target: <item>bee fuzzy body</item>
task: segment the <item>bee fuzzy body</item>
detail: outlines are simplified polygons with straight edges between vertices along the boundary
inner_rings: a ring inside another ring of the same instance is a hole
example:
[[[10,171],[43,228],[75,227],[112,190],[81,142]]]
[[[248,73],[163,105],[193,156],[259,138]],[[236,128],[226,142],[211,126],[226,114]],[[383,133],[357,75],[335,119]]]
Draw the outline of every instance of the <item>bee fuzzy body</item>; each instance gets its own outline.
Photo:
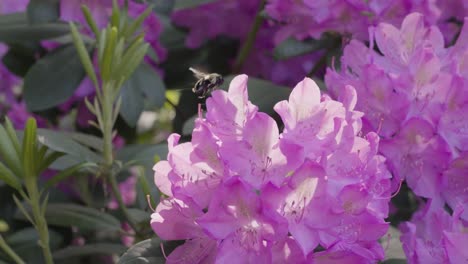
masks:
[[[194,93],[200,98],[204,98],[209,95],[212,91],[222,85],[224,81],[222,76],[220,74],[214,73],[204,73],[192,68],[188,68],[194,73],[194,75],[198,80],[192,89],[193,93]]]

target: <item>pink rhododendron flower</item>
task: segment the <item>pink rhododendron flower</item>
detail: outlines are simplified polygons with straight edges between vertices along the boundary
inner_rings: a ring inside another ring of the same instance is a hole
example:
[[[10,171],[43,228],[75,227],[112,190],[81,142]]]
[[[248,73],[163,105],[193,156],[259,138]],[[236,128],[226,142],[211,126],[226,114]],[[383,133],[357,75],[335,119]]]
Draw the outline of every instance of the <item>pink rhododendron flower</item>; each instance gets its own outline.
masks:
[[[467,227],[460,218],[461,211],[461,207],[457,207],[452,216],[441,207],[428,203],[421,210],[414,214],[410,222],[403,223],[400,227],[402,232],[401,241],[409,264],[426,263],[465,263],[468,259],[468,254],[466,250],[468,238],[468,233],[465,231]]]
[[[463,116],[468,106],[467,93],[466,57],[468,28],[465,24],[455,45],[445,48],[444,38],[438,27],[425,25],[423,15],[414,12],[406,17],[399,28],[383,23],[370,30],[380,53],[375,52],[372,45],[368,48],[360,42],[354,40],[345,48],[340,71],[328,70],[325,80],[330,90],[336,96],[340,96],[346,84],[355,85],[359,100],[355,108],[364,112],[363,127],[364,131],[377,131],[382,138],[379,150],[385,157],[396,181],[404,179],[415,194],[429,199],[429,205],[413,216],[413,220],[401,226],[404,232],[402,240],[409,263],[462,263],[467,259],[461,248],[466,238],[462,223],[468,219],[467,193],[468,183],[465,179],[467,168],[466,164],[467,122]],[[454,211],[452,217],[442,209],[445,203]]]
[[[434,0],[417,1],[413,0],[381,1],[357,1],[347,0],[315,1],[301,0],[297,1],[285,0],[269,0],[265,11],[274,19],[283,24],[281,28],[277,33],[275,37],[275,42],[278,43],[284,40],[289,36],[293,36],[299,39],[303,39],[308,37],[319,38],[321,34],[327,31],[335,31],[341,33],[353,35],[354,38],[364,40],[368,38],[368,27],[376,25],[380,22],[390,23],[394,25],[398,25],[408,13],[417,11],[425,14],[427,21],[433,23],[440,17],[440,11]]]
[[[354,263],[373,263],[384,258],[383,250],[377,240],[386,233],[388,226],[384,219],[388,216],[388,203],[390,195],[390,175],[384,164],[385,159],[377,154],[378,136],[372,132],[360,138],[362,113],[355,111],[356,93],[353,87],[348,86],[341,103],[321,94],[316,84],[310,79],[306,78],[293,89],[288,100],[277,103],[275,109],[281,117],[286,128],[281,133],[273,118],[262,112],[247,99],[247,75],[240,75],[233,79],[227,92],[218,90],[206,102],[207,107],[206,118],[200,116],[196,121],[191,142],[179,143],[180,135],[174,134],[168,138],[169,152],[167,160],[160,161],[155,166],[155,184],[167,197],[162,200],[152,215],[151,226],[158,236],[165,240],[185,240],[185,243],[168,256],[167,263],[227,263],[234,259],[240,263],[309,263],[313,261],[324,263],[337,259]]]
[[[468,137],[467,123],[463,114],[468,106],[466,67],[464,62],[466,57],[468,28],[465,24],[455,45],[445,49],[444,39],[440,30],[435,26],[426,25],[423,14],[413,13],[406,17],[399,28],[389,24],[383,23],[370,30],[380,53],[374,52],[372,44],[370,48],[355,39],[345,48],[340,71],[329,69],[325,78],[326,83],[333,95],[339,96],[347,83],[355,86],[359,99],[355,108],[364,112],[363,131],[376,131],[383,139],[380,146],[380,152],[387,157],[387,162],[397,181],[405,179],[409,186],[417,195],[437,200],[438,205],[444,199],[459,200],[452,195],[446,196],[447,192],[445,188],[455,188],[447,178],[453,172],[446,172],[453,160],[457,158],[465,151]],[[464,181],[455,180],[460,186],[456,189],[461,190],[468,187]],[[452,209],[457,206],[451,202]],[[456,194],[463,195],[458,190]]]

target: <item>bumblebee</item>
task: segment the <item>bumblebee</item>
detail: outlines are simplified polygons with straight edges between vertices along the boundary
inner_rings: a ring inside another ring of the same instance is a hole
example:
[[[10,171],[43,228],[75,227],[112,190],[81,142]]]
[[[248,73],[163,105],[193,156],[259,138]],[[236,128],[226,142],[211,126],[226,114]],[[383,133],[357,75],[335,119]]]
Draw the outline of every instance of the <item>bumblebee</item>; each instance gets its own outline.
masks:
[[[213,90],[218,88],[219,86],[223,84],[224,80],[222,76],[220,74],[214,73],[205,73],[197,70],[193,68],[189,68],[189,70],[193,72],[194,75],[198,80],[192,89],[193,93],[195,93],[198,97],[199,98],[204,98],[210,94]]]

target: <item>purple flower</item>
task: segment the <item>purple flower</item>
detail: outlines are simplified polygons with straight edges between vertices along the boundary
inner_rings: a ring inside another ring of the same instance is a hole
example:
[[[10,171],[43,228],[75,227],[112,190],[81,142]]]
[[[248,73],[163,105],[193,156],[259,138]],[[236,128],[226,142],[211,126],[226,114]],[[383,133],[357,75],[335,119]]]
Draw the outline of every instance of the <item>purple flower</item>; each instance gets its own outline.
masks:
[[[8,118],[10,119],[14,127],[21,130],[24,129],[26,122],[29,117],[33,117],[36,119],[37,125],[38,127],[42,128],[47,127],[47,121],[39,116],[31,113],[27,111],[26,106],[24,102],[18,103],[14,102],[10,107],[7,113]]]
[[[169,137],[169,149],[168,160],[158,162],[155,166],[155,185],[168,197],[161,201],[152,216],[151,224],[157,235],[166,240],[186,240],[182,250],[189,252],[185,257],[178,248],[167,259],[179,263],[201,263],[209,258],[210,262],[223,263],[234,258],[243,263],[257,261],[261,263],[307,263],[315,258],[332,259],[338,254],[342,260],[373,262],[383,258],[383,250],[377,240],[387,232],[388,224],[383,220],[388,214],[390,175],[384,165],[385,159],[377,154],[378,138],[373,132],[359,138],[361,113],[353,110],[356,103],[356,94],[353,87],[348,86],[341,102],[331,100],[328,96],[322,95],[314,82],[307,77],[294,88],[288,101],[279,102],[275,107],[286,127],[281,134],[274,119],[264,113],[258,112],[258,108],[249,101],[247,95],[247,76],[241,75],[233,78],[228,92],[217,90],[207,100],[206,119],[201,116],[196,121],[191,142],[178,143],[180,136],[174,134]],[[315,252],[319,246],[326,250]]]
[[[359,41],[353,40],[344,50],[342,60],[341,71],[328,70],[325,79],[327,86],[335,97],[339,97],[347,83],[355,86],[359,99],[355,108],[363,112],[363,131],[376,131],[383,139],[380,146],[380,152],[385,156],[396,181],[406,180],[409,186],[417,195],[433,199],[439,202],[450,199],[452,208],[457,205],[453,202],[460,200],[452,195],[447,196],[447,188],[454,189],[453,184],[449,186],[447,177],[453,172],[446,172],[453,160],[459,157],[465,150],[468,137],[467,123],[462,114],[468,108],[466,69],[464,62],[466,57],[468,29],[466,25],[462,28],[459,40],[452,47],[446,48],[442,34],[438,27],[426,25],[424,15],[413,13],[405,17],[400,29],[384,22],[369,30],[373,37],[369,48]],[[456,189],[468,188],[466,182],[454,180],[462,185]],[[374,51],[374,40],[380,53]],[[457,191],[458,196],[464,192]]]
[[[131,170],[132,174],[119,184],[119,188],[124,204],[128,206],[134,204],[137,195],[136,190],[137,177],[135,173]],[[112,197],[107,206],[110,209],[118,209],[119,206],[117,201],[115,197]]]
[[[468,255],[466,251],[468,236],[466,232],[466,227],[459,217],[462,212],[461,207],[457,207],[452,216],[442,208],[429,202],[419,211],[413,216],[410,222],[403,223],[400,227],[402,234],[400,239],[403,244],[403,249],[407,257],[408,263],[465,263],[468,259]]]
[[[435,0],[418,1],[412,0],[382,1],[355,1],[349,0],[341,1],[337,0],[327,1],[313,1],[303,0],[299,1],[283,0],[269,0],[266,9],[267,13],[274,19],[283,24],[280,30],[276,33],[275,42],[278,43],[284,40],[289,36],[293,36],[299,39],[304,39],[310,37],[319,38],[321,34],[327,31],[335,31],[344,34],[351,34],[355,38],[362,40],[368,39],[368,27],[383,22],[398,25],[408,13],[417,11],[425,14],[426,18],[428,22],[434,22],[440,17],[440,11],[436,5]]]
[[[461,213],[460,217],[466,221],[468,221],[468,210],[466,210],[466,205],[468,202],[468,153],[464,152],[459,155],[461,156],[451,162],[448,169],[444,171],[443,178],[443,196],[448,205],[452,208],[460,207],[464,208]]]

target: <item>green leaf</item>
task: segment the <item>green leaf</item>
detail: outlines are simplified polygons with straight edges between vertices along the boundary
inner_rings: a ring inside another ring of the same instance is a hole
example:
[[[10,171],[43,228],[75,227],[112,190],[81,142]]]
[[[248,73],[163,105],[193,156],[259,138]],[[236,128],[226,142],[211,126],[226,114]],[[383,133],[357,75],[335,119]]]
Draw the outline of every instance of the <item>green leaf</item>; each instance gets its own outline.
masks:
[[[28,41],[37,41],[54,38],[65,35],[69,33],[69,29],[68,25],[64,23],[60,23],[56,22],[57,23],[28,24],[0,24],[0,42],[14,43]]]
[[[128,212],[131,216],[134,221],[138,224],[143,223],[149,223],[151,219],[151,213],[148,212],[140,209],[134,208],[128,208]]]
[[[74,24],[70,22],[71,23],[69,23],[72,34],[74,44],[79,56],[81,62],[88,76],[92,81],[95,86],[98,86],[98,83],[96,74],[88,52],[83,41],[79,32]]]
[[[32,66],[36,61],[36,55],[41,52],[41,48],[35,44],[31,43],[18,43],[14,44],[10,44],[7,53],[3,56],[2,61],[5,66],[13,73],[18,76],[23,77],[25,76],[27,72]]]
[[[279,101],[288,99],[292,89],[288,87],[278,85],[266,80],[261,79],[252,77],[248,77],[248,88],[249,100],[254,104],[258,106],[260,111],[270,114],[274,113],[273,107]],[[225,77],[224,85],[221,87],[223,90],[227,90],[234,76],[230,75]]]
[[[5,117],[5,129],[16,151],[16,155],[20,155],[21,151],[21,147],[15,130],[13,125],[8,117]]]
[[[2,125],[0,125],[0,156],[2,160],[6,165],[15,175],[20,176],[22,175],[22,166],[20,156],[16,154],[17,152],[15,145],[17,143],[15,143],[10,140],[8,132],[6,131]]]
[[[28,18],[26,13],[24,12],[19,12],[15,13],[5,14],[0,15],[0,27],[7,25],[27,24],[28,22]]]
[[[165,93],[166,89],[165,85],[163,81],[157,72],[148,65],[144,63],[139,66],[139,68],[135,72],[131,78],[134,78],[136,83],[140,89],[146,97],[149,103],[148,107],[154,107],[159,108],[163,106],[166,100]]]
[[[56,226],[69,227],[75,226],[82,231],[96,231],[94,230],[117,231],[120,229],[120,223],[118,219],[111,215],[100,211],[96,209],[75,204],[61,203],[49,203],[46,210],[45,215],[48,225]],[[21,214],[16,214],[17,219],[25,220],[24,216]]]
[[[153,5],[153,10],[159,14],[169,15],[172,11],[175,3],[175,0],[167,0],[163,1],[157,0],[148,0],[145,2],[147,2],[152,5]]]
[[[193,131],[195,125],[195,121],[198,117],[198,113],[187,120],[185,122],[182,129],[182,135],[191,135]]]
[[[134,127],[136,126],[138,120],[140,115],[144,109],[144,99],[141,91],[138,87],[134,85],[134,82],[129,80],[123,86],[120,92],[120,95],[122,99],[120,110],[120,114],[121,116],[129,126]]]
[[[99,152],[102,152],[103,148],[103,142],[102,138],[89,134],[74,132],[66,133],[68,132],[62,132],[69,136],[74,140],[79,143],[83,145],[91,148]]]
[[[37,232],[34,228],[30,227],[16,232],[10,235],[6,239],[7,243],[12,247],[14,251],[26,261],[26,263],[43,263],[42,260],[43,259],[42,252],[38,244],[39,236]],[[52,250],[54,250],[62,246],[64,239],[63,235],[49,228],[49,243]]]
[[[147,145],[131,144],[125,146],[116,153],[116,159],[120,160],[124,162],[134,161],[138,164],[143,165],[150,163],[154,164],[155,155],[161,158],[167,157],[168,149],[167,144],[163,143],[164,144]]]
[[[273,54],[276,60],[282,60],[306,54],[324,48],[323,43],[318,40],[313,40],[301,41],[293,38],[289,38],[279,44],[275,48]]]
[[[75,141],[68,133],[64,133],[56,131],[45,129],[38,129],[38,139],[40,143],[48,147],[53,150],[71,155],[80,161],[85,161],[99,163],[102,158],[91,150]]]
[[[161,250],[161,240],[157,238],[149,239],[140,242],[131,247],[124,255],[119,259],[118,264],[137,264],[158,263],[165,263],[165,258],[163,253]]]
[[[383,264],[405,264],[407,263],[406,259],[388,259],[382,262],[380,263]]]
[[[4,182],[17,190],[20,190],[22,185],[20,180],[5,166],[0,161],[0,180]]]
[[[123,34],[127,37],[129,37],[136,33],[138,29],[139,30],[140,29],[143,22],[148,16],[152,11],[152,9],[151,7],[147,7],[145,11],[139,15],[125,30]]]
[[[118,32],[116,27],[111,27],[113,28],[108,28],[107,33],[106,41],[105,45],[104,54],[100,63],[101,74],[103,81],[105,81],[109,80],[110,76],[111,68],[113,68],[112,62],[114,50],[117,44],[117,40]]]
[[[59,10],[60,12],[59,0],[31,0],[27,7],[27,13],[30,24],[39,23],[44,23],[57,21],[59,18]]]
[[[217,1],[218,0],[193,0],[189,1],[185,0],[175,0],[174,8],[175,10],[180,9],[194,8],[200,5],[205,4],[206,4]]]
[[[31,117],[27,120],[23,136],[22,149],[22,163],[24,174],[25,180],[27,181],[31,179],[35,179],[38,175],[37,174],[38,165],[39,161],[37,159],[37,127],[36,120]]]
[[[34,111],[43,110],[57,105],[64,102],[71,97],[78,86],[81,82],[85,75],[84,69],[80,61],[78,53],[73,45],[67,45],[52,52],[47,55],[34,64],[25,76],[24,85],[24,96],[27,106],[30,111]]]
[[[91,243],[93,244],[88,244],[81,246],[70,246],[60,250],[54,252],[53,257],[58,260],[61,259],[73,258],[90,255],[105,254],[105,255],[120,254],[126,250],[126,247],[120,244],[106,243]]]
[[[93,18],[89,8],[85,5],[82,5],[81,8],[82,11],[88,24],[92,30],[95,35],[96,39],[99,39],[100,33],[99,29],[96,23]]]
[[[141,113],[144,109],[145,97],[149,107],[162,107],[165,101],[165,85],[159,76],[149,65],[142,63],[123,86],[121,92],[122,104],[120,110],[121,115],[128,125],[134,127],[136,124]]]
[[[160,16],[159,17],[160,21],[163,26],[163,31],[160,36],[159,39],[162,45],[168,49],[171,50],[186,48],[184,44],[185,42],[186,33],[178,28],[174,26],[169,16],[162,15]]]

